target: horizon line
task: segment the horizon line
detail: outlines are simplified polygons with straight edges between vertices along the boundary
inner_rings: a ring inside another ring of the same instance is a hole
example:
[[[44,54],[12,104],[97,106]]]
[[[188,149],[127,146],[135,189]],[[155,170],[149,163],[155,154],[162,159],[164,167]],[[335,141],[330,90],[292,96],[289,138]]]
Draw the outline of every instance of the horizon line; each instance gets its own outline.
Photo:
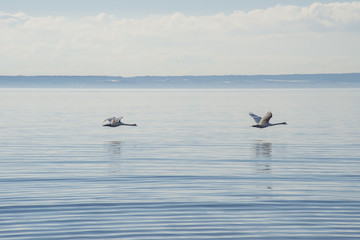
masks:
[[[203,75],[136,75],[132,76],[110,75],[70,75],[72,74],[66,75],[60,75],[62,74],[54,75],[47,74],[41,75],[21,75],[23,74],[15,75],[0,75],[0,77],[113,77],[120,78],[118,77],[124,78],[145,77],[213,77],[220,76],[218,77],[229,76],[279,76],[300,75],[334,75],[355,74],[360,74],[360,72],[346,72],[342,73],[299,73],[277,74],[225,74]]]

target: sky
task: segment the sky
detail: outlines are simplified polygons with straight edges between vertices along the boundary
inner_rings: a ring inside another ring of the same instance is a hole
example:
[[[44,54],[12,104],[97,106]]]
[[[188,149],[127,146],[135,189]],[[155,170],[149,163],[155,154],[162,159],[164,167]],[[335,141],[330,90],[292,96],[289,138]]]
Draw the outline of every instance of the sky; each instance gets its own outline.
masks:
[[[304,0],[257,0],[251,1],[231,0],[63,0],[0,0],[0,75],[98,75],[129,76],[224,75],[293,74],[328,73],[347,73],[360,72],[360,1]]]

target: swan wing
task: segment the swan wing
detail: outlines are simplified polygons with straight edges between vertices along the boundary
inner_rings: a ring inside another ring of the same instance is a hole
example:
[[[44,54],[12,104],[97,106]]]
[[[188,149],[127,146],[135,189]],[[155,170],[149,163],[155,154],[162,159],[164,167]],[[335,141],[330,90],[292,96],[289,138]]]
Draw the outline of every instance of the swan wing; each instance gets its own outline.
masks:
[[[260,123],[261,119],[262,118],[256,115],[251,112],[248,114],[253,118],[256,123]]]
[[[270,111],[266,113],[266,114],[261,120],[259,124],[261,125],[266,124],[268,124],[270,119],[272,118],[272,114]]]
[[[124,117],[119,117],[121,118],[115,118],[113,119],[114,123],[121,123],[121,119]]]
[[[108,118],[103,121],[103,122],[107,121],[110,122],[114,119],[116,118],[114,117],[110,117],[112,118]]]

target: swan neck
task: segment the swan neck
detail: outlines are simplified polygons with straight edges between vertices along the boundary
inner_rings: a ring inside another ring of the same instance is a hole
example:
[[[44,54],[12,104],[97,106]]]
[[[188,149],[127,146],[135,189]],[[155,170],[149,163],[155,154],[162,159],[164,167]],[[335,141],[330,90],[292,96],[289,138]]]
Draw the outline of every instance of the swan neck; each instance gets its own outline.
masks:
[[[128,124],[122,123],[122,125],[129,126],[138,126],[135,124]]]
[[[282,122],[280,123],[271,124],[274,126],[275,125],[286,125],[288,123],[284,122]]]

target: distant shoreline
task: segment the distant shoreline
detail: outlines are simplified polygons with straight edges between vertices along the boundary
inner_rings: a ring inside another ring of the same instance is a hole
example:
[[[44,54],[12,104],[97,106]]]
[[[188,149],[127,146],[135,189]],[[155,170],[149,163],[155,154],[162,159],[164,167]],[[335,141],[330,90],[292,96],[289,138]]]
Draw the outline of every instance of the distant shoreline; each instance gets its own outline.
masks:
[[[132,76],[110,75],[60,75],[62,74],[54,75],[45,74],[37,75],[20,75],[22,74],[16,75],[8,75],[4,74],[0,75],[0,77],[105,77],[126,78],[136,78],[153,77],[157,77],[161,78],[166,77],[176,77],[174,78],[181,77],[225,77],[229,76],[234,77],[234,76],[243,77],[252,77],[273,76],[302,76],[323,75],[359,75],[360,77],[360,72],[348,72],[346,73],[317,73],[301,74],[297,73],[285,74],[226,74],[222,74],[216,75],[218,74],[210,75],[144,75]]]
[[[0,88],[59,88],[353,88],[360,88],[360,73],[333,73],[331,74],[291,74],[269,75],[215,75],[193,76],[189,75],[177,76],[138,76],[132,77],[91,75],[87,76],[57,75],[24,76],[20,75],[16,76],[0,75]]]

